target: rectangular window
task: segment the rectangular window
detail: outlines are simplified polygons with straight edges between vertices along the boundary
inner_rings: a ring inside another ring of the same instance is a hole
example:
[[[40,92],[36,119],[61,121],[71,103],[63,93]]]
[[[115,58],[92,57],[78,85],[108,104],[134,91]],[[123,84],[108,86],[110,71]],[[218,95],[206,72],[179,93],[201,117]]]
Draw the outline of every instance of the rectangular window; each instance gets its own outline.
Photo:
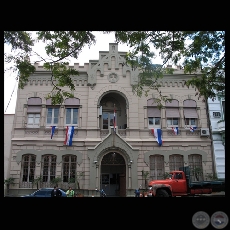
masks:
[[[163,179],[164,173],[165,173],[164,168],[164,156],[158,155],[154,155],[150,156],[150,177],[152,180]]]
[[[33,114],[31,113],[27,115],[28,120],[27,121],[27,127],[32,128],[36,128],[40,126],[40,114]]]
[[[102,125],[103,129],[108,129],[109,127],[113,127],[114,116],[114,112],[109,113],[105,112],[103,112],[102,117]],[[117,118],[117,113],[115,113],[115,117]],[[117,119],[116,121],[116,127],[117,125]]]
[[[59,108],[47,108],[47,125],[56,125],[58,124]]]
[[[179,126],[179,118],[167,118],[167,127]]]
[[[148,122],[149,128],[155,128],[153,127],[157,128],[160,128],[161,124],[161,118],[159,117],[148,117]]]
[[[184,128],[188,127],[186,128],[190,128],[190,126],[197,126],[197,119],[193,118],[185,118],[185,125],[186,127]]]
[[[77,125],[78,123],[78,108],[66,108],[66,125]]]

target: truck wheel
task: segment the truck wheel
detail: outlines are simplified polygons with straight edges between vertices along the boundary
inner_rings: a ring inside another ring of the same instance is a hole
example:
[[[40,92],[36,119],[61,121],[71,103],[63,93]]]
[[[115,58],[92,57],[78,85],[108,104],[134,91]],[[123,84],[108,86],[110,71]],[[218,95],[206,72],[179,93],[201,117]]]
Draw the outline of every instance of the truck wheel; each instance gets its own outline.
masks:
[[[161,189],[157,191],[156,197],[169,197],[169,195],[165,190]]]

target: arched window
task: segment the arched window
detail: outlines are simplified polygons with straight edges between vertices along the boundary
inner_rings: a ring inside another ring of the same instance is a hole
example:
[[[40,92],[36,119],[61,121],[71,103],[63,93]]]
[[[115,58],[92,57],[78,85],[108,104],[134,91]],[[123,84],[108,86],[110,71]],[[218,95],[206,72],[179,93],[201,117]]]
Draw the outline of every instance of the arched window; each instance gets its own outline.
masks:
[[[161,179],[163,179],[165,171],[164,170],[164,156],[160,155],[154,155],[150,156],[150,176],[152,180]]]
[[[170,155],[169,158],[169,167],[170,171],[179,170],[179,168],[184,166],[184,163],[183,156],[178,154],[173,154],[175,155]]]
[[[32,182],[34,179],[35,170],[36,162],[36,156],[31,154],[25,154],[27,155],[23,155],[22,160],[22,179],[21,177],[22,182]]]
[[[202,160],[202,156],[198,154],[192,154],[188,156],[190,172],[190,174],[192,181],[199,181],[203,180],[203,173]]]
[[[67,156],[63,156],[62,167],[63,182],[74,183],[76,178],[77,157],[73,155],[65,155]]]
[[[46,155],[42,157],[42,180],[43,182],[47,182],[49,183],[55,178],[56,174],[56,156],[54,155]]]

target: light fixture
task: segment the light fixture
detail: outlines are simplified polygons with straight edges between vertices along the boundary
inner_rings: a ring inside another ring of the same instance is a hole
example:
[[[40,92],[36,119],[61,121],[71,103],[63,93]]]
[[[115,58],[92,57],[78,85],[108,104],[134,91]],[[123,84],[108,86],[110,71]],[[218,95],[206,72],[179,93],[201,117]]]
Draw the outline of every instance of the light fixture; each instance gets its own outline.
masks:
[[[130,160],[130,164],[131,163],[134,161]]]
[[[97,160],[95,160],[94,162],[96,165],[97,161]]]

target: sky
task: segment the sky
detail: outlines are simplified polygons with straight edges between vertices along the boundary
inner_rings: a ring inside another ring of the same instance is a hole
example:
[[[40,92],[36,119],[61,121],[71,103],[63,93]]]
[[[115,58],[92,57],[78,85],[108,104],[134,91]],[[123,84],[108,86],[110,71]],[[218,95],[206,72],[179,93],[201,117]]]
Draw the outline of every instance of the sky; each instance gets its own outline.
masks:
[[[88,46],[84,47],[81,53],[79,54],[78,59],[71,58],[68,60],[71,66],[75,63],[80,63],[78,64],[84,66],[84,63],[89,63],[89,60],[98,60],[99,58],[99,51],[109,51],[109,43],[113,43],[115,42],[115,38],[114,34],[104,34],[101,32],[97,31],[93,32],[96,37],[96,44],[91,46],[89,49]],[[14,114],[15,110],[17,95],[18,84],[16,80],[16,74],[10,71],[8,71],[4,73],[4,114]],[[47,57],[44,49],[44,43],[40,42],[35,45],[33,49],[36,52],[44,58],[46,58]],[[130,47],[124,44],[119,44],[118,47],[118,51],[121,52],[128,52],[130,49]],[[4,53],[7,52],[11,52],[10,48],[9,46],[4,44]],[[158,56],[154,61],[155,64],[162,64],[162,61]],[[30,57],[30,61],[33,63],[38,60],[37,57]],[[5,63],[5,68],[10,66]]]

